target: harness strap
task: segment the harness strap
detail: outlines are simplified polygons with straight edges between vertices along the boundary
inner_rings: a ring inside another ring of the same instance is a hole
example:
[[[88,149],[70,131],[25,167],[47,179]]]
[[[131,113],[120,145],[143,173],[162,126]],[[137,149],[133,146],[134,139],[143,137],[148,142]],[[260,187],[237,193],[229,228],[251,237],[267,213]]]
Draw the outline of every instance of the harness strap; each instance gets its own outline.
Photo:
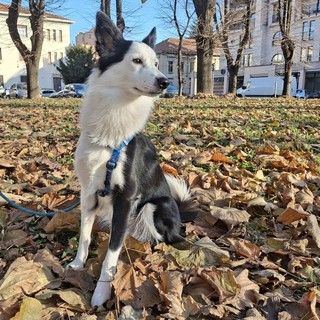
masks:
[[[113,149],[111,156],[111,158],[107,161],[106,166],[106,173],[104,185],[105,185],[104,189],[101,189],[97,190],[97,195],[103,197],[104,197],[110,194],[111,188],[111,181],[113,170],[116,168],[118,160],[120,156],[121,152],[122,149],[126,147],[135,136],[135,135],[131,137],[126,139],[121,142],[118,148]]]

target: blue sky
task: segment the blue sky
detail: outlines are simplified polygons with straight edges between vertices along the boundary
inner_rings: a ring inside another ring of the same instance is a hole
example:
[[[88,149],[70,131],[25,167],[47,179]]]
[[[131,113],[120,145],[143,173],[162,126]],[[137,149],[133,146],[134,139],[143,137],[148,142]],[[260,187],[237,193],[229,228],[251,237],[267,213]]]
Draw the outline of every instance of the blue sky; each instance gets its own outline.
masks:
[[[143,5],[140,0],[124,0],[123,8],[126,24],[130,29],[129,33],[125,33],[125,38],[132,40],[142,40],[151,30],[155,25],[157,28],[157,43],[169,37],[175,37],[174,30],[172,32],[168,32],[167,28],[163,26],[163,22],[157,17],[159,14],[157,8],[159,5],[157,0],[147,0]],[[92,1],[74,0],[65,0],[63,6],[55,13],[76,21],[71,27],[71,40],[73,44],[75,41],[75,36],[80,32],[85,32],[91,29],[95,23],[95,15],[100,6],[99,0]]]
[[[125,38],[129,40],[141,40],[146,36],[147,36],[153,27],[157,27],[157,43],[169,37],[177,37],[172,28],[172,31],[168,30],[168,26],[165,26],[159,17],[159,6],[161,6],[161,0],[147,0],[142,5],[141,0],[123,0],[123,10],[126,23],[130,30],[130,32],[125,34]],[[47,3],[51,2],[61,5],[62,8],[50,10],[50,13],[54,13],[73,20],[75,23],[71,25],[71,42],[75,44],[75,38],[78,33],[88,31],[95,25],[95,14],[100,8],[100,0],[58,0],[52,1],[48,0]],[[28,7],[28,1],[22,1],[22,6]],[[7,0],[2,0],[1,3],[11,4],[11,1]],[[111,13],[115,13],[114,8]],[[113,5],[116,1],[112,0]]]

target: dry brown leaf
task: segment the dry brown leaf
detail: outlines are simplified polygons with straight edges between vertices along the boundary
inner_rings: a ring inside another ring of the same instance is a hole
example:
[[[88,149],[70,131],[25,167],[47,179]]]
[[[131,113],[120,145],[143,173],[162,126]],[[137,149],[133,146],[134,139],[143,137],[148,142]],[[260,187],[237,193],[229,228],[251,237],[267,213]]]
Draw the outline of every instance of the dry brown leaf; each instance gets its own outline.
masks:
[[[158,290],[156,288],[152,280],[143,275],[138,275],[132,267],[128,265],[122,263],[118,263],[117,270],[113,284],[115,291],[117,299],[125,304],[130,304],[135,308],[152,307],[160,303],[161,301]]]
[[[211,157],[211,161],[217,162],[226,163],[232,164],[233,162],[230,158],[225,155],[221,153],[216,152],[214,153],[213,153]]]
[[[56,233],[62,230],[78,230],[80,225],[80,219],[78,214],[70,213],[57,212],[52,218],[44,229],[46,233]]]
[[[241,255],[251,259],[255,259],[258,258],[261,252],[259,247],[256,245],[248,241],[240,239],[240,240],[235,239],[231,238],[228,238],[228,240],[234,247],[237,253]]]
[[[286,225],[288,225],[292,224],[292,223],[300,220],[301,219],[306,221],[309,215],[307,212],[303,212],[296,209],[292,207],[288,207],[277,217],[277,221],[282,223]]]
[[[42,318],[42,309],[43,307],[41,303],[36,299],[29,297],[23,299],[19,312],[13,317],[12,316],[11,320],[41,320]]]
[[[170,174],[174,176],[178,176],[178,174],[177,170],[173,167],[167,164],[163,163],[161,163],[161,167],[163,172],[166,174]]]
[[[4,300],[8,300],[13,297],[19,298],[25,294],[30,295],[40,290],[50,283],[51,281],[55,280],[55,278],[49,269],[45,266],[40,263],[31,260],[27,261],[24,257],[19,257],[12,263],[2,280],[0,280],[0,298]]]
[[[210,208],[211,215],[215,218],[220,220],[224,222],[227,226],[229,230],[238,225],[241,223],[248,222],[250,216],[246,210],[240,210],[235,208],[229,207],[231,208],[221,208],[214,206],[211,205]]]
[[[307,221],[307,226],[308,232],[311,236],[319,249],[320,247],[320,229],[318,221],[316,216],[312,214],[308,216]]]

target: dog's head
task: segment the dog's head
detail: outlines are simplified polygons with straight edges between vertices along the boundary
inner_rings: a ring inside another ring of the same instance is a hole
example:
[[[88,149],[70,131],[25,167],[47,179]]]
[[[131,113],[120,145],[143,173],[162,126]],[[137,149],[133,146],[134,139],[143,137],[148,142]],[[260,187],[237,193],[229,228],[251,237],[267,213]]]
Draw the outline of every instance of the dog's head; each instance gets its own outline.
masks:
[[[153,49],[155,44],[156,34],[156,30],[154,27],[149,35],[141,42],[133,41],[128,41],[124,39],[120,30],[116,27],[108,16],[102,12],[98,12],[96,16],[96,51],[99,55],[99,59],[98,66],[102,75],[107,77],[108,86],[122,87],[124,91],[128,91],[137,95],[156,96],[160,94],[166,89],[169,84],[168,79],[158,69],[158,60]],[[103,75],[105,73],[108,75]]]

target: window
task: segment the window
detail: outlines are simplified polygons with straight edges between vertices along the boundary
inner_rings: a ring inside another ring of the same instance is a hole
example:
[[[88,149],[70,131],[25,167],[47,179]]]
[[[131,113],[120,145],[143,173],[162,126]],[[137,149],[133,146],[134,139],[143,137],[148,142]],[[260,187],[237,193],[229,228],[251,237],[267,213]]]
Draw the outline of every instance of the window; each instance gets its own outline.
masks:
[[[274,55],[271,62],[273,63],[271,64],[279,64],[284,62],[284,58],[282,54],[279,53],[279,54]]]
[[[194,62],[190,62],[190,72],[193,72],[194,70]],[[319,52],[319,56],[320,58],[320,54]]]
[[[64,54],[63,56],[63,52],[60,52],[60,60],[63,60]]]
[[[305,59],[309,62],[313,61],[312,60],[313,46],[309,46],[307,49],[307,59]]]
[[[52,31],[52,39],[53,41],[57,41],[57,36],[56,31],[54,28]]]
[[[315,20],[311,20],[310,22],[303,22],[302,39],[303,40],[314,40],[315,26]]]
[[[244,54],[243,59],[243,66],[246,67],[251,66],[252,64],[252,54]]]
[[[315,24],[315,20],[311,20],[313,21],[310,21],[309,30],[309,40],[314,40]]]
[[[52,53],[50,52],[48,52],[48,63],[51,64],[52,62]]]
[[[168,61],[168,74],[172,74],[173,72],[173,61]]]
[[[308,22],[304,22],[303,25],[302,36],[302,40],[307,40],[308,36],[309,23]]]
[[[27,26],[22,25],[18,25],[17,27],[19,35],[21,36],[19,37],[26,37],[28,36],[27,31]]]
[[[57,52],[54,52],[54,63],[56,63],[58,59],[58,55]]]
[[[59,30],[59,42],[63,42],[63,39],[62,30]]]
[[[307,51],[306,48],[301,48],[300,59],[300,61],[306,61],[306,55]]]
[[[0,47],[0,60],[2,60],[2,49]]]
[[[272,23],[276,23],[279,22],[278,15],[279,6],[278,4],[274,4],[273,7],[272,19]]]
[[[279,31],[275,33],[273,37],[272,44],[272,46],[280,45],[282,39],[282,35],[280,31]]]
[[[51,39],[51,34],[50,29],[47,29],[46,32],[46,36],[48,41],[52,40]]]

